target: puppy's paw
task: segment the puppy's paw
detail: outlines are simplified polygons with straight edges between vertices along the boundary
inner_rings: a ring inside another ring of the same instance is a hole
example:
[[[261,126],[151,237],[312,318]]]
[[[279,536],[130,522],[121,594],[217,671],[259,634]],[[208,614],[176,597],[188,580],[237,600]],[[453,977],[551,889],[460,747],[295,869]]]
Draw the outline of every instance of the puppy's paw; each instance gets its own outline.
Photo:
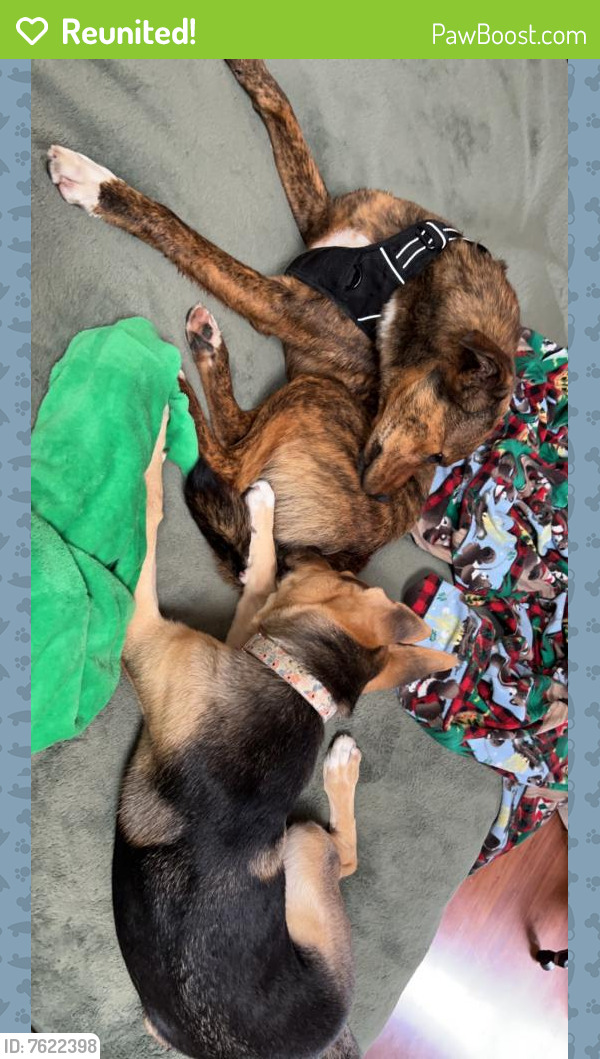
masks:
[[[216,355],[222,347],[222,339],[220,330],[212,314],[202,305],[198,304],[189,311],[186,321],[186,336],[191,351],[197,364],[213,364]]]
[[[240,575],[240,582],[246,585],[250,579],[257,582],[266,583],[274,580],[276,563],[273,537],[275,494],[267,481],[259,480],[246,491],[245,499],[250,517],[251,539],[246,569]]]
[[[350,735],[340,734],[334,740],[324,760],[323,773],[324,785],[326,792],[333,795],[341,793],[345,789],[355,787],[358,781],[362,755],[355,741]]]
[[[257,480],[246,493],[246,503],[250,514],[252,534],[260,533],[272,528],[273,524],[275,501],[275,495],[271,486],[266,480]]]
[[[48,152],[48,166],[51,179],[67,203],[80,206],[91,215],[95,214],[98,204],[101,185],[117,179],[111,171],[99,165],[86,156],[61,146],[52,145]]]

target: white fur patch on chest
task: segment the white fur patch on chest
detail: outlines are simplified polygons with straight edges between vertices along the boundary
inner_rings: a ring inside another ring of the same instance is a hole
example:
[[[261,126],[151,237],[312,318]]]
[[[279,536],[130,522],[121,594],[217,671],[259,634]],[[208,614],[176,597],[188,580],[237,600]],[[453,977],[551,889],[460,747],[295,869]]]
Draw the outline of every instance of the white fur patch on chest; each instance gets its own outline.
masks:
[[[321,248],[335,246],[354,248],[361,247],[369,245],[369,240],[361,233],[351,228],[347,228],[334,231],[330,233],[322,239],[311,244],[310,249]]]

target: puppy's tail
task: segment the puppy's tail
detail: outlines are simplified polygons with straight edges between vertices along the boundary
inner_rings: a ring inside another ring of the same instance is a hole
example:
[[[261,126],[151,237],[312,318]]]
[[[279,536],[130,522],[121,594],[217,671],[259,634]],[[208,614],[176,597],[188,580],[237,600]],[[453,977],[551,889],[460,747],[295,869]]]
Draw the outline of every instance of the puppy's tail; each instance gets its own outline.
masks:
[[[322,1059],[360,1059],[361,1053],[357,1041],[347,1025],[346,1024],[336,1040],[325,1053],[323,1053]]]
[[[248,509],[243,496],[213,470],[201,455],[196,464],[187,477],[184,488],[185,499],[189,510],[208,543],[214,552],[225,575],[239,587],[241,574],[245,569],[249,550],[251,529]]]

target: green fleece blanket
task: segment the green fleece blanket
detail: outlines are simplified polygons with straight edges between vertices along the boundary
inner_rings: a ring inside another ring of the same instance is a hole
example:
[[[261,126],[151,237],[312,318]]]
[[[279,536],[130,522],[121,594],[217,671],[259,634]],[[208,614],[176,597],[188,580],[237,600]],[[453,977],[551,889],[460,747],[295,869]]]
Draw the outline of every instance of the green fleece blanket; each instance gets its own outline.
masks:
[[[126,628],[133,606],[133,594],[145,553],[145,472],[150,460],[166,403],[171,407],[167,438],[168,456],[187,474],[198,457],[196,437],[186,398],[179,390],[177,376],[182,364],[177,348],[161,340],[150,321],[133,317],[111,326],[80,332],[52,371],[48,393],[43,401],[32,437],[32,750],[36,752],[83,731],[108,701],[119,681],[120,659]]]

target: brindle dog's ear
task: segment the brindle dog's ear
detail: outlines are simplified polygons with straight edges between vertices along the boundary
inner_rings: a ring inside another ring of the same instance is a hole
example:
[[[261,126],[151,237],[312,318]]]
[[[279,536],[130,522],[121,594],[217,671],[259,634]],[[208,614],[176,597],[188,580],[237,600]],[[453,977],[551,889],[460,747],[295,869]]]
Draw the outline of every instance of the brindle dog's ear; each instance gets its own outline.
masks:
[[[482,410],[489,406],[490,398],[500,400],[508,394],[515,372],[513,359],[486,335],[478,331],[473,331],[461,336],[457,367],[452,373],[449,382],[458,403],[470,411]]]
[[[382,667],[378,675],[371,680],[363,689],[363,693],[392,688],[410,683],[415,680],[435,673],[452,669],[457,663],[457,657],[451,654],[422,647],[415,647],[398,644],[390,646],[382,654]]]
[[[505,356],[501,349],[490,339],[479,331],[473,331],[463,336],[460,341],[464,351],[461,364],[461,370],[468,373],[483,385],[496,379],[501,372],[501,363]]]

